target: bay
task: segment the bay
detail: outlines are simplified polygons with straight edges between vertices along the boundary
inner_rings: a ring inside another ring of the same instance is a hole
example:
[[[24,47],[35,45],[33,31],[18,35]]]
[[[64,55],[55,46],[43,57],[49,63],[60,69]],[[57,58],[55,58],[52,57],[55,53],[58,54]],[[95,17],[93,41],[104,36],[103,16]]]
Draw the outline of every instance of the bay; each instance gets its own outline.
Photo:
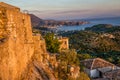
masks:
[[[90,22],[89,24],[86,24],[78,26],[61,26],[56,29],[59,31],[70,31],[79,30],[83,30],[87,27],[92,27],[93,25],[102,24],[110,24],[118,26],[120,26],[120,18],[109,18],[105,19],[96,19],[86,20]]]

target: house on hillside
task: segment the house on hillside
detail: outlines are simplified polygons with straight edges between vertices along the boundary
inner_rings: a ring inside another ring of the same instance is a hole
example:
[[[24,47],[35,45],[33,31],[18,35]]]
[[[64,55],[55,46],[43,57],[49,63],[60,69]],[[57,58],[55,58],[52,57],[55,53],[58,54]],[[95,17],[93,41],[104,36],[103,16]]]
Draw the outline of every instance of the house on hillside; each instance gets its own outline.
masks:
[[[107,61],[100,58],[95,58],[93,59],[87,59],[81,62],[84,66],[86,68],[84,70],[89,76],[91,78],[94,80],[120,80],[120,67],[118,67],[115,65]]]

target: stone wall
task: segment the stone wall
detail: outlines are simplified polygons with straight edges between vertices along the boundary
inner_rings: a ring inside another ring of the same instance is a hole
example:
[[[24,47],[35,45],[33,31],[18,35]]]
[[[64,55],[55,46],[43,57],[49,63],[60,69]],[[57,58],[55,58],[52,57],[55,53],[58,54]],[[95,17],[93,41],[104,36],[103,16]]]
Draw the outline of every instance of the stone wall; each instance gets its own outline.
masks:
[[[43,62],[43,55],[48,53],[46,53],[46,44],[45,44],[45,40],[42,38],[42,36],[39,34],[39,35],[35,35],[33,36],[33,40],[34,40],[34,54],[36,54],[36,57],[40,58],[39,60],[40,60],[40,62]],[[39,54],[40,54],[40,55]],[[39,55],[39,56],[38,55]]]
[[[0,3],[0,16],[3,15],[3,18],[0,18],[0,36],[1,36],[5,36],[4,38],[1,37],[0,40],[0,80],[19,80],[21,76],[21,75],[27,67],[31,60],[32,56],[39,53],[39,59],[42,63],[43,58],[42,55],[43,54],[49,55],[47,54],[46,53],[46,47],[44,39],[41,38],[41,36],[35,35],[33,37],[32,32],[30,17],[28,14],[20,12],[20,9],[11,5],[1,2]],[[8,35],[6,36],[4,35]]]

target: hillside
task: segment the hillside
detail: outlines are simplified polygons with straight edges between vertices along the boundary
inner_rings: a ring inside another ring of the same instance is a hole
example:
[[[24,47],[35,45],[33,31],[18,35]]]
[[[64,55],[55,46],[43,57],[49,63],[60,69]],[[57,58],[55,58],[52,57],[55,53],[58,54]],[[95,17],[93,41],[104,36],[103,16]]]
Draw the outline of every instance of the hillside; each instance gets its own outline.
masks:
[[[44,20],[42,19],[41,19],[33,14],[30,14],[31,19],[32,27],[39,27],[39,26],[44,24]]]
[[[119,33],[120,29],[120,26],[114,26],[110,24],[97,24],[99,25],[95,25],[91,27],[86,28],[85,30],[89,31],[98,32],[117,32],[118,31]]]
[[[115,26],[104,24],[100,24],[89,28],[87,28],[83,31],[67,32],[66,32],[60,35],[64,36],[69,37],[70,41],[69,44],[71,45],[70,48],[73,48],[77,50],[78,52],[78,53],[82,54],[80,53],[86,53],[90,55],[92,57],[100,57],[105,59],[116,64],[119,64],[120,56],[119,58],[120,52],[120,26]]]

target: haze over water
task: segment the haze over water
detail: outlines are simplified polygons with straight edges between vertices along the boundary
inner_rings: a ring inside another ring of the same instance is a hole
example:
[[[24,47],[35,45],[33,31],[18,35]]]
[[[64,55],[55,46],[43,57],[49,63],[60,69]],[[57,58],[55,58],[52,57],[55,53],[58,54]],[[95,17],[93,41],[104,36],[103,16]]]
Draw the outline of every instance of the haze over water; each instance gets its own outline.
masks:
[[[119,18],[115,18],[101,19],[95,19],[87,20],[91,23],[79,26],[63,26],[58,28],[58,30],[64,31],[68,31],[79,30],[83,30],[87,27],[92,27],[93,25],[102,24],[109,24],[113,25],[120,26],[120,16]]]

